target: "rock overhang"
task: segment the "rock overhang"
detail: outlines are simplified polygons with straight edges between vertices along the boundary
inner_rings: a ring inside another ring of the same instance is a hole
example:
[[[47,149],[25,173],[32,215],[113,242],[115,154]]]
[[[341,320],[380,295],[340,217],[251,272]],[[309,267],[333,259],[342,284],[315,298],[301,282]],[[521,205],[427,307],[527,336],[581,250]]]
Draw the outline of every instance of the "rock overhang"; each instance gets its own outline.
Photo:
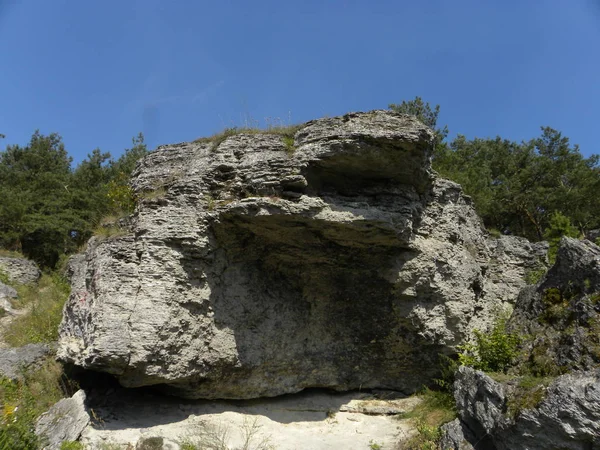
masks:
[[[490,268],[482,266],[492,257],[483,228],[472,207],[457,185],[437,178],[430,167],[433,133],[413,118],[382,110],[308,122],[294,133],[293,152],[278,134],[233,135],[214,147],[209,141],[161,147],[139,163],[132,184],[140,199],[131,223],[131,235],[89,245],[80,276],[73,284],[86,294],[86,303],[72,296],[67,306],[61,330],[61,359],[84,367],[114,373],[125,386],[161,385],[179,395],[197,398],[247,398],[295,392],[308,387],[327,387],[340,390],[359,388],[386,388],[412,392],[437,373],[438,353],[447,353],[486,319],[485,312],[506,300],[489,287]],[[495,269],[497,273],[514,263],[519,274],[527,264],[520,260]],[[507,287],[515,291],[523,282],[515,279]]]

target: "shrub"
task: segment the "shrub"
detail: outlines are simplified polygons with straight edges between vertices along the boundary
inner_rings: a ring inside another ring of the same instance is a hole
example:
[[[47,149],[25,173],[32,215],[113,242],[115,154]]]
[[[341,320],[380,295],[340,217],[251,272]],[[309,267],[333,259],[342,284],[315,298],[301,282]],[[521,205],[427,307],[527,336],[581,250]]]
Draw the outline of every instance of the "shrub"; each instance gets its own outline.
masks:
[[[508,332],[507,327],[507,323],[508,317],[501,315],[496,320],[490,332],[486,333],[474,329],[475,338],[475,342],[466,344],[459,347],[460,352],[458,356],[460,365],[469,366],[479,370],[490,372],[505,372],[518,354],[518,350],[521,340],[517,334]]]
[[[572,225],[570,219],[566,216],[559,212],[554,212],[550,220],[548,228],[544,234],[544,238],[549,242],[548,258],[551,263],[555,262],[558,249],[561,238],[564,236],[576,238],[580,235],[578,229]]]

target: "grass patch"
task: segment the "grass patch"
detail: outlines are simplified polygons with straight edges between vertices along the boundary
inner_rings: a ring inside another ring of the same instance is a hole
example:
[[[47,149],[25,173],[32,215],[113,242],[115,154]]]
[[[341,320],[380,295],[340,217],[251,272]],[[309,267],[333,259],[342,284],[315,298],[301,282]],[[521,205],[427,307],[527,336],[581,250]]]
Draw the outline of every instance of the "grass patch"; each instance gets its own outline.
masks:
[[[32,343],[48,343],[58,340],[58,329],[62,316],[62,310],[70,292],[70,286],[66,280],[58,274],[43,274],[37,285],[21,285],[15,286],[19,296],[15,303],[16,308],[27,308],[31,311],[23,315],[18,316],[10,323],[3,335],[3,339],[11,346],[17,347]]]
[[[432,450],[437,449],[441,435],[440,426],[453,420],[457,417],[454,398],[450,392],[433,390],[425,387],[424,390],[417,396],[423,401],[411,411],[399,416],[403,419],[413,419],[418,433],[403,444],[403,448],[407,450]]]
[[[536,408],[542,402],[546,395],[546,390],[555,377],[545,377],[525,376],[520,379],[515,391],[508,396],[507,403],[507,411],[509,416],[513,418],[517,417],[524,410]]]
[[[267,125],[267,128],[262,129],[262,128],[250,126],[236,127],[230,127],[209,137],[204,137],[196,139],[194,142],[199,143],[212,143],[211,150],[214,151],[226,140],[231,136],[240,135],[245,135],[268,134],[281,136],[287,152],[292,154],[295,149],[294,146],[294,134],[304,126],[302,125]]]
[[[524,279],[527,285],[534,285],[538,283],[546,273],[547,270],[544,268],[538,268],[540,269],[535,269],[527,271],[524,277]]]
[[[105,238],[123,236],[128,234],[129,230],[125,227],[119,225],[120,220],[127,216],[125,215],[109,215],[101,219],[98,225],[94,230],[93,235],[99,237]]]
[[[75,441],[63,441],[60,446],[60,450],[85,450],[85,447],[83,443]]]
[[[66,379],[60,364],[50,356],[39,369],[25,373],[23,379],[15,381],[0,377],[0,450],[28,450],[38,448],[42,445],[33,430],[36,419],[73,388]]]
[[[155,189],[142,192],[137,199],[142,200],[152,200],[165,197],[165,196],[167,192],[167,188],[164,186],[160,186]]]
[[[21,252],[4,249],[0,249],[0,257],[4,257],[17,258],[24,259],[25,257]]]

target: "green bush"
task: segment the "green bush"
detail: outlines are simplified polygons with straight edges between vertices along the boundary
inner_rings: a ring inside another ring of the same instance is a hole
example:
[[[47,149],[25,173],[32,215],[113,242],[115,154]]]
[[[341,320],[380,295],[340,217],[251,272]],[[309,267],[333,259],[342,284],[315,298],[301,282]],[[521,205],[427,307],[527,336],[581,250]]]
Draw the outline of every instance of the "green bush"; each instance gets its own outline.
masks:
[[[580,234],[577,228],[573,226],[570,219],[566,216],[559,212],[554,212],[550,219],[549,227],[544,234],[544,238],[549,242],[548,258],[551,263],[555,262],[561,238],[564,236],[577,238]]]
[[[511,365],[513,361],[518,355],[518,350],[521,340],[517,334],[508,332],[507,327],[507,317],[503,315],[497,318],[490,332],[485,333],[478,330],[474,330],[475,338],[475,342],[466,344],[459,347],[460,352],[458,356],[460,364],[488,372],[505,372]]]

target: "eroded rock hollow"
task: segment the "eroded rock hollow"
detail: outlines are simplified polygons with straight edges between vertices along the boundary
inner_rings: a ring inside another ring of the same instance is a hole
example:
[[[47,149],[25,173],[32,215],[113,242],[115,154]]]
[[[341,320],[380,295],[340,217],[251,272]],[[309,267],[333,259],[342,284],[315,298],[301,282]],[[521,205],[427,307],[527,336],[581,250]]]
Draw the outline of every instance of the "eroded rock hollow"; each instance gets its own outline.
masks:
[[[233,135],[224,140],[208,140],[159,147],[139,164],[132,182],[139,203],[123,234],[90,240],[86,253],[73,261],[72,294],[66,307],[60,333],[59,356],[63,361],[115,375],[124,386],[160,385],[172,393],[191,398],[250,398],[296,392],[312,386],[338,389],[379,388],[413,392],[438,372],[438,354],[451,352],[475,328],[484,329],[496,309],[510,303],[524,284],[524,274],[545,261],[545,247],[516,237],[490,239],[459,185],[437,177],[430,165],[433,133],[414,118],[386,110],[311,121],[299,127],[292,138],[275,133]]]

